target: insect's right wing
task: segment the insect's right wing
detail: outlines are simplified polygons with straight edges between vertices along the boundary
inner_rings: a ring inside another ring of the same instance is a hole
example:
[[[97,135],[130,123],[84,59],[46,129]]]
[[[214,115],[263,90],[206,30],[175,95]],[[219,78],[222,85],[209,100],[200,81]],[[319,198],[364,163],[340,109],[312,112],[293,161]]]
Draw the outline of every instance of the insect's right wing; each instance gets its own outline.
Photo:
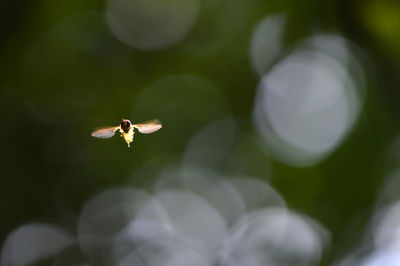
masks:
[[[119,126],[115,127],[108,127],[100,128],[96,130],[91,133],[91,136],[98,138],[100,138],[105,139],[110,138],[115,135],[115,133],[119,128]]]
[[[156,119],[157,120],[153,120],[138,124],[133,124],[132,126],[138,129],[139,132],[145,134],[149,134],[154,132],[162,128],[162,125],[160,121]]]

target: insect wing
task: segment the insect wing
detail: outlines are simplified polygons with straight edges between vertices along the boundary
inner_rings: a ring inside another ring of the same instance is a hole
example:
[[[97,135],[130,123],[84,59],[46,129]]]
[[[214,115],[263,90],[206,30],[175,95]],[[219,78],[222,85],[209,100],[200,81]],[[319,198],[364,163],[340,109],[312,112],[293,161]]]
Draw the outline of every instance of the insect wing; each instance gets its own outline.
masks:
[[[118,127],[104,127],[106,128],[101,128],[96,130],[92,132],[91,136],[98,138],[100,138],[105,139],[110,138],[115,135],[115,132],[120,128]]]
[[[138,124],[134,124],[133,126],[138,129],[139,132],[145,134],[149,134],[154,132],[157,131],[162,128],[162,126],[161,122],[157,120],[152,120],[154,121],[149,121],[144,123]]]

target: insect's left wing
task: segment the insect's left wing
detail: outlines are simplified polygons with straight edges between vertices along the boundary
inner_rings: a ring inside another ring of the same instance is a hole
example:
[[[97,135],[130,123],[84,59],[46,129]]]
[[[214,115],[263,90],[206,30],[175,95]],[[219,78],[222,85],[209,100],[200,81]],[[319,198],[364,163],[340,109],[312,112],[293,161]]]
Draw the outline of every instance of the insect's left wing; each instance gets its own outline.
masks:
[[[139,124],[133,124],[133,127],[137,128],[139,132],[145,134],[149,134],[154,132],[157,131],[162,128],[162,125],[160,121],[158,120],[153,120],[151,121],[146,122]]]
[[[98,138],[107,139],[105,138],[110,138],[115,135],[115,132],[120,128],[118,127],[105,127],[96,130],[91,133],[91,136]]]

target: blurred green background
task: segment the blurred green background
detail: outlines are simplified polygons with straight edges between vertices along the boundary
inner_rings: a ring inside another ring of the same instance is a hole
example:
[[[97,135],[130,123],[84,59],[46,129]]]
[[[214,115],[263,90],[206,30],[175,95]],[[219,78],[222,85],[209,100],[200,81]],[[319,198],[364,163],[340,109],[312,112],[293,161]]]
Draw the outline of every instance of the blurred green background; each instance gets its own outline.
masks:
[[[124,39],[116,34],[109,12],[128,1],[52,1],[35,1],[7,0],[0,3],[0,88],[2,172],[0,180],[0,244],[15,227],[28,222],[37,221],[60,224],[73,231],[82,206],[91,197],[106,188],[130,184],[148,189],[155,180],[155,173],[167,165],[181,158],[188,142],[196,132],[213,121],[230,117],[239,129],[227,159],[217,167],[229,175],[249,174],[268,181],[283,197],[290,208],[310,216],[327,228],[331,235],[331,245],[322,263],[327,264],[344,255],[357,245],[372,214],[374,203],[390,167],[397,167],[397,162],[389,160],[387,153],[399,132],[400,90],[400,2],[387,0],[348,1],[290,0],[248,0],[150,1],[143,13],[166,15],[157,23],[134,26],[129,30],[148,41]],[[285,20],[281,49],[275,61],[285,56],[298,42],[315,34],[333,34],[341,36],[352,44],[365,74],[366,89],[364,103],[354,125],[342,142],[325,158],[311,165],[296,166],[269,155],[262,143],[253,122],[256,91],[261,78],[252,65],[249,48],[256,27],[266,16],[284,13]],[[90,132],[98,126],[119,124],[122,117],[137,122],[158,118],[163,122],[164,129],[151,135],[136,135],[130,150],[119,136],[106,141],[92,138]],[[122,16],[131,24],[139,24],[129,16],[129,10]],[[157,26],[163,28],[165,36],[156,31]],[[146,29],[155,34],[147,36]],[[230,134],[222,131],[219,135]]]

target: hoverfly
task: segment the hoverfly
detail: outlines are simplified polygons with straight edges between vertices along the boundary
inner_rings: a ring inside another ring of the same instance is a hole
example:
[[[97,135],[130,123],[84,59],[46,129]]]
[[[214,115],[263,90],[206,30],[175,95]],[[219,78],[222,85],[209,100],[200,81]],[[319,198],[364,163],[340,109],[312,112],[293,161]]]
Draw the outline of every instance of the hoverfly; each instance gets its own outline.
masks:
[[[130,148],[130,143],[132,142],[135,133],[134,129],[137,129],[141,133],[145,134],[149,134],[159,130],[163,125],[157,120],[148,121],[143,123],[136,124],[132,124],[128,119],[122,119],[120,125],[112,127],[104,127],[97,129],[91,133],[91,136],[98,138],[107,139],[105,138],[110,138],[115,135],[115,132],[119,130],[122,136]]]

